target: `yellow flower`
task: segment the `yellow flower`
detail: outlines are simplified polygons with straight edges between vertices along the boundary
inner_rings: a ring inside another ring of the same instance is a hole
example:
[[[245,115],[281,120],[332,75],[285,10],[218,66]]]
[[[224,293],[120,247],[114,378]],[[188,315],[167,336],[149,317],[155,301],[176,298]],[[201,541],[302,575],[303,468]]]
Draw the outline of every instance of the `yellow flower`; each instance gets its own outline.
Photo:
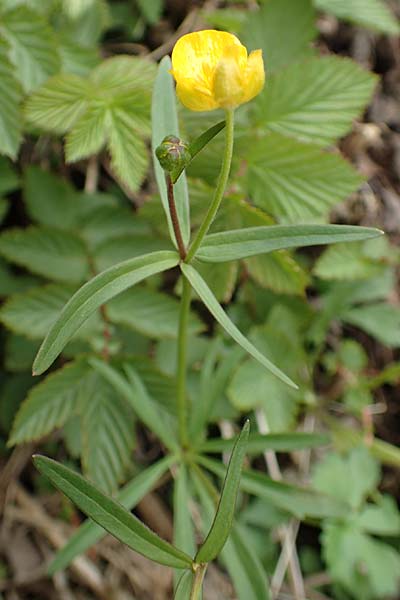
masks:
[[[176,92],[182,103],[188,108],[194,111],[210,111],[218,108],[231,109],[252,99],[262,90],[265,79],[264,65],[261,50],[252,51],[249,56],[247,50],[234,35],[222,31],[210,30],[204,30],[182,36],[177,42],[172,53],[172,73],[177,83]]]

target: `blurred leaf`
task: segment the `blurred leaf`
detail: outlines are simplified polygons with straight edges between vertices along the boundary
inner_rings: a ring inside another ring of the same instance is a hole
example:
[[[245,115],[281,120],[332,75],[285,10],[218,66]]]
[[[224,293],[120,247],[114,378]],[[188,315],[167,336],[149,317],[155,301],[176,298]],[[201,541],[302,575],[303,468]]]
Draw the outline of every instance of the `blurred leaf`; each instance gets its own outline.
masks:
[[[170,296],[162,292],[154,291],[144,287],[136,287],[121,294],[107,305],[107,314],[110,320],[115,323],[120,323],[130,327],[152,338],[176,338],[179,318],[179,302]],[[189,336],[202,330],[204,326],[195,314],[191,312],[189,317],[188,330]]]
[[[346,322],[362,329],[385,345],[392,347],[396,347],[400,346],[400,308],[387,303],[377,303],[348,309],[341,314],[341,318]]]
[[[136,0],[142,14],[146,21],[151,25],[157,23],[161,16],[163,9],[163,0]]]
[[[126,401],[99,375],[94,374],[87,381],[83,388],[80,407],[82,438],[82,463],[86,476],[105,492],[109,493],[114,492],[118,484],[123,480],[131,460],[131,455],[135,442],[133,413]]]
[[[0,157],[0,194],[4,195],[17,189],[20,187],[20,180],[19,176],[12,166],[10,161],[4,157]],[[0,44],[0,64],[1,62],[1,42]],[[4,76],[2,74],[2,79]]]
[[[104,242],[100,242],[95,248],[93,252],[95,265],[97,270],[101,271],[110,267],[120,262],[152,252],[171,249],[171,244],[164,240],[159,239],[153,235],[147,234],[134,234],[130,233],[125,235],[109,239]],[[94,221],[93,224],[98,229],[99,224]]]
[[[196,268],[218,301],[222,303],[228,303],[231,299],[237,284],[239,267],[237,263],[232,261],[228,264],[218,263],[197,263]],[[194,298],[196,298],[196,294],[194,294]]]
[[[259,454],[267,450],[272,450],[276,452],[289,452],[318,447],[329,444],[330,439],[328,435],[322,434],[315,434],[297,432],[293,433],[271,434],[250,434],[248,439],[247,454]],[[237,437],[227,439],[220,438],[210,439],[202,443],[198,450],[203,453],[219,453],[226,452],[231,450]]]
[[[91,359],[90,363],[93,367],[133,409],[135,413],[144,424],[159,437],[166,447],[173,451],[177,449],[175,435],[170,426],[148,393],[144,384],[132,366],[128,364],[124,365],[125,377],[111,366],[97,359]]]
[[[26,268],[33,273],[58,281],[73,283],[80,283],[88,276],[89,268],[85,247],[83,243],[79,237],[55,228],[31,226],[25,229],[9,229],[0,235],[0,253],[10,261]]]
[[[237,495],[239,488],[241,473],[243,462],[245,456],[250,426],[249,421],[246,421],[232,451],[216,513],[208,535],[196,554],[195,560],[199,563],[209,562],[216,558],[224,546],[231,530],[233,521]]]
[[[400,33],[400,27],[398,21],[395,16],[389,9],[383,0],[313,0],[316,8],[333,14],[338,17],[381,32],[394,35]]]
[[[37,355],[33,368],[36,374],[41,374],[51,365],[77,330],[89,317],[94,312],[103,304],[121,292],[149,276],[161,272],[178,264],[179,258],[175,252],[158,252],[142,257],[134,258],[114,266],[100,274],[88,282],[81,288],[76,293],[69,301],[47,335]]]
[[[400,566],[400,555],[395,549],[360,532],[353,524],[330,524],[326,525],[322,536],[323,552],[331,574],[334,580],[340,582],[353,597],[365,600],[372,600],[383,597],[394,597],[398,590]]]
[[[260,362],[264,367],[285,383],[292,387],[298,387],[290,379],[255,348],[251,343],[237,328],[224,311],[198,272],[189,265],[181,264],[181,268],[183,273],[206,306],[214,317],[231,337],[254,358]]]
[[[50,284],[35,288],[26,292],[9,297],[5,304],[0,308],[0,321],[10,329],[15,332],[33,339],[43,339],[53,323],[59,315],[62,309],[71,296],[76,291],[76,287],[64,284]],[[96,314],[76,333],[78,337],[83,339],[99,330],[101,322]]]
[[[0,31],[10,45],[9,57],[16,70],[16,74],[23,87],[25,92],[31,92],[44,82],[49,76],[53,75],[59,70],[60,62],[56,42],[52,31],[42,16],[26,7],[20,7],[2,14],[0,26]]]
[[[161,199],[167,219],[171,239],[175,242],[175,236],[173,230],[168,203],[167,189],[164,171],[155,157],[155,150],[167,135],[174,135],[179,138],[179,131],[174,83],[170,70],[172,65],[170,59],[167,55],[160,63],[153,91],[152,108],[152,153],[154,170]],[[189,209],[189,200],[186,177],[184,172],[174,186],[174,194],[177,212],[184,244],[188,244],[190,236]]]
[[[39,343],[38,341],[28,339],[22,335],[11,334],[7,336],[4,350],[5,354],[4,361],[4,366],[7,371],[16,372],[30,371],[31,366],[38,349]]]
[[[77,410],[80,395],[85,388],[86,381],[90,374],[90,370],[86,362],[81,361],[70,363],[54,373],[32,388],[17,414],[10,437],[9,445],[14,445],[23,442],[35,440],[45,435],[57,427],[61,427]]]
[[[257,99],[255,105],[257,123],[272,131],[295,138],[301,141],[326,146],[345,134],[351,127],[354,119],[358,117],[370,100],[377,81],[375,75],[360,68],[355,62],[332,56],[295,63],[269,77],[265,90]]]
[[[380,500],[377,504],[366,504],[356,519],[357,526],[362,530],[373,535],[396,536],[400,535],[400,514],[395,499],[390,496],[382,496]]]
[[[19,82],[15,77],[15,70],[9,59],[8,54],[9,48],[6,42],[0,38],[0,76],[2,83],[2,93],[0,99],[0,152],[14,159],[16,158],[22,138],[22,124],[20,104],[22,99],[22,90]]]
[[[326,219],[331,207],[347,197],[357,189],[362,179],[352,166],[336,154],[323,152],[318,147],[293,140],[274,132],[257,140],[253,140],[249,148],[247,157],[249,165],[248,180],[249,189],[255,204],[282,220],[293,222],[301,222],[311,218],[322,217]]]
[[[343,280],[368,279],[377,275],[384,269],[380,261],[372,259],[366,255],[365,246],[361,243],[353,244],[343,243],[336,246],[332,246],[327,248],[317,261],[314,268],[314,274],[321,278],[331,280]]]
[[[331,453],[325,456],[323,460],[316,465],[313,476],[313,484],[316,489],[331,495],[341,500],[349,503],[353,509],[359,508],[369,494],[374,491],[379,481],[380,474],[377,462],[365,447],[354,448],[347,457],[342,457],[337,454]]]
[[[312,55],[311,43],[317,34],[315,23],[315,12],[312,6],[311,0],[269,0],[257,11],[250,12],[242,30],[243,43],[251,50],[262,48],[266,67],[269,73],[279,70],[291,62],[299,60],[299,58]]]
[[[182,574],[178,582],[175,592],[174,596],[174,600],[186,600],[190,598],[194,577],[194,572],[188,571]]]
[[[158,563],[182,569],[191,568],[192,561],[190,557],[160,538],[133,515],[112,499],[108,497],[78,474],[53,460],[43,456],[35,455],[34,460],[35,465],[41,473],[48,477],[54,485],[67,495],[80,509],[122,542],[134,550]]]
[[[139,502],[159,483],[161,478],[165,473],[173,464],[175,458],[170,455],[158,461],[137,475],[117,493],[117,499],[126,509],[131,510]],[[101,526],[90,520],[87,520],[76,530],[67,543],[62,549],[58,551],[48,568],[48,573],[52,576],[57,572],[64,569],[71,563],[74,558],[83,553],[89,548],[106,535],[106,532]]]
[[[253,470],[245,469],[242,473],[240,487],[241,490],[264,499],[281,509],[290,513],[300,519],[304,519],[305,516],[317,518],[335,517],[340,518],[348,514],[349,506],[345,503],[338,500],[332,496],[322,494],[306,488],[275,481],[263,473]],[[197,462],[220,478],[224,478],[224,466],[218,461],[204,457],[198,457]]]

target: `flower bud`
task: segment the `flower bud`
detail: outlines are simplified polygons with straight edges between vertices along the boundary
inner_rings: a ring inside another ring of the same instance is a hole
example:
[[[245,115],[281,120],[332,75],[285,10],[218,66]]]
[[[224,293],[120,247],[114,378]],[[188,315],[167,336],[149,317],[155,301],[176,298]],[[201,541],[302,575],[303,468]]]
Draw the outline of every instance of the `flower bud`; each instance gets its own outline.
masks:
[[[174,135],[167,135],[160,145],[156,148],[155,153],[162,168],[169,173],[175,173],[180,172],[189,164],[191,157],[188,144]]]

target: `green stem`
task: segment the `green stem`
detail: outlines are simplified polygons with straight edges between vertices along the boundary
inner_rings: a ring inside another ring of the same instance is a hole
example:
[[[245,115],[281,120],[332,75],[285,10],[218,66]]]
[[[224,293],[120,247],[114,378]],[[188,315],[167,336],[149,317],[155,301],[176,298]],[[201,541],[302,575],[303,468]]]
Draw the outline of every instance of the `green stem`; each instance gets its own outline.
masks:
[[[233,149],[234,129],[234,110],[226,110],[226,127],[225,150],[217,185],[213,200],[209,207],[206,215],[188,251],[185,261],[189,263],[194,257],[210,227],[215,217],[221,203],[227,183],[231,166]]]
[[[187,422],[187,403],[186,380],[187,352],[187,334],[191,297],[191,289],[189,281],[183,275],[182,280],[182,292],[180,309],[177,354],[177,402],[178,424],[180,442],[183,447],[187,447],[188,443]]]
[[[205,563],[197,565],[193,582],[190,596],[190,600],[200,600],[201,596],[202,586],[205,573],[208,565]]]

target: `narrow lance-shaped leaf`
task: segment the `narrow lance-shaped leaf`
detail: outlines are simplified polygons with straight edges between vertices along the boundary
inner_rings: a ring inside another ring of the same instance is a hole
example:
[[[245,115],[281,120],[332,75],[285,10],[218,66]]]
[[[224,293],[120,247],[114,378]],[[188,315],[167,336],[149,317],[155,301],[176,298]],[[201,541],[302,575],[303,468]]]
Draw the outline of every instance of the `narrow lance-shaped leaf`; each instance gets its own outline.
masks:
[[[121,489],[117,495],[117,499],[126,509],[130,510],[145,497],[147,493],[156,487],[165,473],[175,463],[175,457],[170,454],[143,471]],[[107,532],[102,527],[88,518],[75,532],[64,547],[58,552],[48,568],[48,572],[50,576],[68,567],[72,560],[92,546],[104,536]]]
[[[43,373],[57,357],[74,334],[93,312],[106,302],[121,292],[153,274],[159,273],[177,265],[179,261],[178,255],[172,251],[160,251],[125,261],[110,268],[98,275],[79,289],[66,305],[46,337],[38,353],[33,366],[33,373],[37,375]]]
[[[208,235],[196,254],[196,258],[206,262],[222,262],[241,259],[278,250],[296,247],[338,243],[364,240],[382,235],[380,230],[372,228],[342,225],[300,225],[286,226],[274,225],[272,226],[261,226],[229,231]]]
[[[155,150],[167,135],[174,135],[179,137],[179,131],[176,104],[176,99],[172,75],[170,74],[171,64],[170,58],[166,55],[160,63],[158,72],[154,86],[152,105],[152,122],[153,126],[152,141],[152,145],[154,168],[161,199],[167,219],[171,238],[175,244],[175,239],[168,204],[167,188],[165,178],[165,174],[154,154]],[[184,244],[188,244],[190,236],[189,207],[189,198],[185,173],[174,186],[175,201]]]
[[[181,264],[181,268],[184,274],[187,278],[198,295],[215,318],[230,336],[247,352],[258,361],[266,368],[277,377],[290,386],[297,389],[297,385],[277,367],[270,361],[243,335],[229,318],[209,288],[204,280],[194,268],[186,264]]]
[[[49,478],[52,483],[65,494],[86,514],[115,537],[139,553],[158,563],[181,569],[191,568],[192,560],[189,556],[161,538],[147,527],[120,504],[108,497],[77,473],[49,458],[37,455],[33,457],[35,465],[42,474]]]
[[[176,183],[183,171],[194,158],[226,125],[225,121],[221,121],[211,127],[204,132],[198,137],[189,145],[190,161],[186,166],[182,166],[171,174],[172,183]]]
[[[248,439],[247,454],[258,454],[268,450],[272,450],[278,452],[288,452],[318,447],[326,445],[330,442],[330,436],[323,434],[318,434],[298,432],[287,434],[250,434]],[[199,451],[203,453],[220,453],[230,451],[236,441],[237,437],[227,439],[209,439],[201,444]]]
[[[216,514],[213,523],[206,539],[200,548],[195,558],[196,562],[200,563],[209,562],[216,558],[225,544],[232,526],[243,461],[245,455],[250,426],[249,421],[247,421],[244,426],[240,435],[236,443],[229,462],[228,468]]]
[[[255,495],[266,500],[281,509],[289,512],[298,518],[302,519],[306,516],[317,518],[335,517],[340,518],[345,517],[350,509],[347,504],[327,495],[318,493],[313,490],[297,486],[275,481],[263,473],[252,470],[244,470],[241,477],[240,488],[248,493]],[[218,461],[204,457],[198,457],[197,462],[220,478],[224,477],[224,466]]]

